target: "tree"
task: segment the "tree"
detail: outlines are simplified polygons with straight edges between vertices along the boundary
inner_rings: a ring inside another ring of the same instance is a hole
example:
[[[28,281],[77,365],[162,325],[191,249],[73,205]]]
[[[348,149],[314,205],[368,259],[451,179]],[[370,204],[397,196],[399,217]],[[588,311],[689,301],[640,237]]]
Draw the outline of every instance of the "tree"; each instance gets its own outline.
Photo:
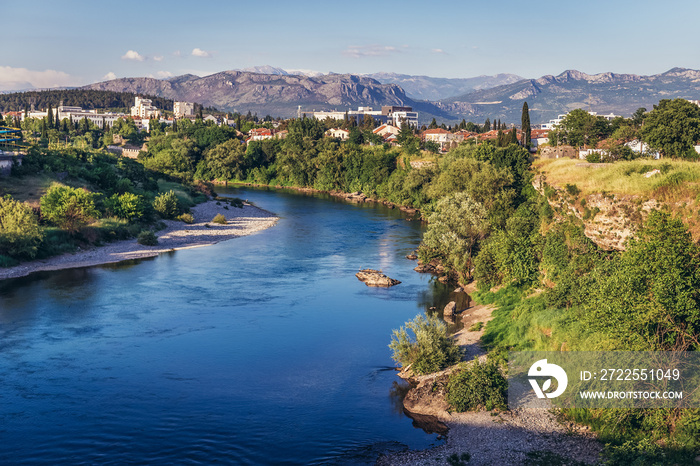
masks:
[[[435,118],[434,117],[428,127],[428,129],[434,129],[438,128],[438,125]]]
[[[95,219],[98,215],[94,202],[94,195],[84,189],[54,184],[49,189],[45,195],[40,198],[41,212],[42,216],[60,228],[64,229],[73,234],[81,228]]]
[[[54,124],[54,117],[52,109],[50,104],[48,104],[47,115],[46,119],[47,123],[48,128],[53,128]]]
[[[644,120],[644,124],[641,130],[642,139],[651,147],[661,152],[663,156],[673,157],[696,158],[697,154],[694,149],[694,145],[700,138],[700,107],[684,99],[663,99],[649,112]]]
[[[670,214],[652,211],[637,239],[631,240],[625,252],[612,261],[606,261],[594,272],[595,284],[589,297],[585,300],[586,318],[594,328],[604,331],[625,350],[648,350],[699,349],[698,335],[700,331],[700,272],[700,248],[694,242],[690,233],[680,218],[673,218]]]
[[[484,124],[483,128],[483,132],[487,132],[491,130],[491,123],[489,118],[487,118]]]
[[[521,121],[522,141],[522,145],[529,150],[531,147],[531,125],[530,121],[529,110],[527,102],[523,102]]]
[[[398,144],[402,146],[407,143],[412,141],[415,137],[412,129],[409,123],[403,121],[401,124],[400,130],[398,134],[396,139]]]
[[[39,225],[38,220],[29,206],[23,203],[13,200],[9,195],[4,197],[0,197],[0,254],[12,256],[25,256],[31,258],[35,256],[43,238],[43,231]]]
[[[173,190],[168,191],[168,192],[157,195],[153,202],[153,208],[162,218],[171,219],[178,215],[180,211],[178,199]]]
[[[119,218],[129,221],[129,222],[143,218],[146,214],[148,206],[143,197],[143,196],[127,192],[126,193],[113,195],[105,201],[105,205],[111,214]]]
[[[637,127],[641,127],[644,119],[646,115],[647,109],[642,107],[639,107],[633,114],[631,118],[632,124]]]
[[[437,202],[435,210],[428,218],[429,225],[423,239],[423,247],[436,252],[444,258],[443,264],[458,273],[461,279],[467,280],[471,279],[472,255],[478,242],[484,238],[489,228],[487,212],[483,204],[476,201],[468,194],[463,192],[459,192],[441,199]]]

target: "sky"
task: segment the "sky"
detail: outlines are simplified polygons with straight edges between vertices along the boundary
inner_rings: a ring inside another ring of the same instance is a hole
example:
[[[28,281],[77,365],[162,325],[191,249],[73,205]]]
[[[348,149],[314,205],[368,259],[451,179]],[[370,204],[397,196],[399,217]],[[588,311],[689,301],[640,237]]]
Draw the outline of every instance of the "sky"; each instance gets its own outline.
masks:
[[[189,73],[204,76],[221,71],[266,65],[295,70],[360,74],[384,72],[454,78],[511,73],[532,79],[574,68],[589,74],[608,72],[652,75],[677,67],[700,69],[700,46],[695,23],[700,14],[699,0],[609,0],[471,1],[308,1],[190,1],[172,0],[168,2],[121,0],[116,2],[60,1],[0,1],[3,29],[2,50],[0,54],[0,90],[75,86],[122,77],[146,77],[165,78]]]

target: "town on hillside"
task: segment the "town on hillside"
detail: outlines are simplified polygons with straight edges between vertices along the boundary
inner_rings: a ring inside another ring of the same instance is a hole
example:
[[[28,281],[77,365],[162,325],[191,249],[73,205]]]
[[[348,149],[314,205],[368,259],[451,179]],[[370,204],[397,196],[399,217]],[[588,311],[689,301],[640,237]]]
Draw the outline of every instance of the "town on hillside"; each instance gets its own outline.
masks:
[[[530,125],[526,102],[520,125],[488,119],[481,125],[465,121],[449,125],[432,120],[428,125],[420,123],[419,113],[408,106],[383,106],[379,111],[367,106],[343,110],[303,112],[299,105],[297,119],[311,118],[322,123],[325,137],[348,143],[397,147],[412,146],[411,152],[444,153],[462,144],[495,144],[498,148],[517,143],[544,158],[575,158],[597,161],[630,157],[635,154],[659,158],[661,153],[640,138],[639,127],[646,109],[639,109],[629,120],[613,113],[599,116],[596,112],[577,109],[549,121]],[[152,131],[163,132],[174,130],[186,120],[194,124],[225,126],[234,129],[242,144],[270,139],[286,139],[291,119],[266,117],[260,120],[257,115],[219,112],[204,113],[201,107],[192,102],[174,101],[172,111],[157,108],[151,99],[136,95],[129,113],[60,105],[39,110],[9,111],[2,115],[4,126],[0,133],[0,167],[6,174],[13,162],[20,163],[26,141],[44,142],[48,146],[68,143],[67,133],[72,129],[110,132],[110,140],[93,136],[86,144],[123,156],[136,159],[140,153],[147,150],[149,137]],[[699,100],[688,100],[691,104],[700,105]],[[694,148],[700,154],[700,144]]]

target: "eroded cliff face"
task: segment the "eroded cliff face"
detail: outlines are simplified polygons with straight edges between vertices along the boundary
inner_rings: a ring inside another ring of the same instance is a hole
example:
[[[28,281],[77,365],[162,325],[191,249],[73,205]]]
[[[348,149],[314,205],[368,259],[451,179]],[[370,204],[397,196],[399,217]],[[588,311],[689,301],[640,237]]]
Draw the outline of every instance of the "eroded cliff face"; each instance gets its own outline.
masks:
[[[548,202],[558,216],[563,217],[574,217],[583,224],[585,235],[603,249],[623,251],[628,239],[635,236],[646,220],[650,212],[662,207],[662,203],[654,199],[648,199],[635,195],[624,195],[609,193],[599,193],[587,195],[582,195],[573,187],[568,189],[556,187],[547,184],[544,176],[536,176],[533,182],[535,189],[547,198]]]

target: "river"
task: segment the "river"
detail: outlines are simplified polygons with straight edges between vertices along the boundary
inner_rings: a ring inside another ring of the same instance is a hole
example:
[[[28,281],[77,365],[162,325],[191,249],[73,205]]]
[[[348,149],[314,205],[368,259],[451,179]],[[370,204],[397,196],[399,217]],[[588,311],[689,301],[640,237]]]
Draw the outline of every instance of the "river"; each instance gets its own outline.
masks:
[[[392,450],[426,448],[443,440],[414,426],[401,410],[400,391],[388,346],[392,330],[432,306],[444,305],[450,290],[429,277],[412,271],[415,263],[404,258],[419,244],[424,227],[399,212],[380,205],[354,205],[320,194],[312,195],[270,190],[222,188],[217,191],[247,199],[281,217],[277,225],[263,232],[202,248],[174,252],[151,259],[113,265],[43,273],[0,282],[0,463],[93,463],[372,464],[379,453]],[[404,283],[388,289],[371,288],[358,281],[353,273],[364,267],[380,269]]]

